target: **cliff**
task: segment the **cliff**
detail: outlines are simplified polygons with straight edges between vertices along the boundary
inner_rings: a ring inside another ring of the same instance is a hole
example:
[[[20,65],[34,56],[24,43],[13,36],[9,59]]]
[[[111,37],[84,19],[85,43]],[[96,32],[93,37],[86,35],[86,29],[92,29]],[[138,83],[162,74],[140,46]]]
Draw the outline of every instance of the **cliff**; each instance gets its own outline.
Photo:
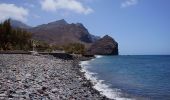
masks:
[[[107,35],[102,38],[93,43],[89,49],[87,50],[86,55],[118,55],[118,43],[111,37]]]

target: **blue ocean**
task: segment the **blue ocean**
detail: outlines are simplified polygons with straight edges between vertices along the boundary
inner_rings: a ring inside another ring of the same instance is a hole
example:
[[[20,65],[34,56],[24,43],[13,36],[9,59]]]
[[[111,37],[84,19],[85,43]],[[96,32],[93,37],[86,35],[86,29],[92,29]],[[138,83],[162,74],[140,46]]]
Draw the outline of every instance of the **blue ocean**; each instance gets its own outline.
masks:
[[[170,100],[170,56],[165,56],[161,55],[157,56],[156,55],[152,56],[142,55],[138,56],[132,55],[134,56],[125,56],[121,55],[123,56],[96,56],[96,58],[89,61],[83,61],[81,62],[82,70],[83,71],[85,72],[85,76],[93,82],[94,86],[95,89],[100,90],[101,94],[105,95],[109,98],[119,100]]]

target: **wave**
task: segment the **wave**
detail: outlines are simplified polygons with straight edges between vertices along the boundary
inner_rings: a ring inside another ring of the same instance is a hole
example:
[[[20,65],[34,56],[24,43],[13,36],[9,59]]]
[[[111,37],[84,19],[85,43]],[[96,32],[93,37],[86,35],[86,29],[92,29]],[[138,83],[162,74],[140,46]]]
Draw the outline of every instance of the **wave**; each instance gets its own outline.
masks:
[[[116,88],[114,89],[110,88],[110,85],[105,83],[105,81],[103,80],[101,80],[96,77],[97,75],[97,73],[90,72],[88,69],[90,66],[89,62],[91,61],[81,61],[80,66],[82,67],[81,71],[84,72],[85,72],[85,77],[92,82],[93,86],[94,84],[93,88],[97,90],[103,95],[104,95],[108,98],[118,100],[136,100],[134,99],[121,97],[122,94],[120,89],[116,89]]]
[[[104,56],[99,55],[95,55],[95,58],[102,58]]]

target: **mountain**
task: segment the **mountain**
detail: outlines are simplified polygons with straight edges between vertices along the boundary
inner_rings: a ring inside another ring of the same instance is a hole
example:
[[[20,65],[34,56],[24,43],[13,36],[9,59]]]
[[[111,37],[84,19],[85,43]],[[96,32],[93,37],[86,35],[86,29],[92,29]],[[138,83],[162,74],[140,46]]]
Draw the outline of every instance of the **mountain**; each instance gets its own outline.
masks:
[[[63,19],[61,20],[60,20],[46,24],[40,25],[36,27],[29,29],[30,32],[33,33],[33,38],[38,40],[42,40],[47,42],[51,44],[63,45],[71,43],[76,43],[74,42],[82,43],[86,45],[87,45],[91,44],[94,40],[91,36],[91,35],[88,31],[83,25],[84,24],[79,23],[73,24],[75,23],[70,24],[68,23]]]
[[[11,25],[13,28],[17,28],[28,29],[32,27],[25,24],[22,22],[15,20],[11,19],[13,20],[10,20]]]
[[[118,43],[111,37],[107,35],[104,36],[104,37],[100,39],[93,43],[89,49],[87,50],[86,54],[89,55],[118,55]]]
[[[100,38],[101,37],[90,34],[91,36],[92,42],[94,42],[100,39]]]
[[[106,35],[102,38],[101,38],[98,36],[93,35],[89,33],[87,29],[85,28],[83,24],[79,23],[70,23],[72,24],[67,23],[64,19],[56,21],[52,22],[51,22],[47,24],[43,24],[35,27],[30,27],[27,25],[21,22],[14,20],[11,21],[12,26],[15,27],[23,28],[32,33],[34,39],[44,41],[50,44],[54,44],[59,46],[66,45],[72,43],[81,43],[85,45],[87,50],[86,54],[89,55],[118,55],[118,43],[111,37],[107,35]]]

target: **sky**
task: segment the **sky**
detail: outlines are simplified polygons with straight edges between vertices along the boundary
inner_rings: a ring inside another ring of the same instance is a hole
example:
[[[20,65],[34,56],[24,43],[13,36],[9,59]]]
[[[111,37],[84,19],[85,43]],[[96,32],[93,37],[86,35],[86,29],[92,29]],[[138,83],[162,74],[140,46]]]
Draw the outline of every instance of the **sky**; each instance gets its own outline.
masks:
[[[34,26],[47,23],[61,19],[65,19],[69,23],[76,23],[81,22],[87,28],[90,33],[99,36],[109,35],[115,39],[119,44],[119,51],[120,55],[154,55],[152,54],[161,55],[165,55],[170,54],[170,0],[0,0],[0,21],[10,18],[18,20],[23,22],[31,26]]]

